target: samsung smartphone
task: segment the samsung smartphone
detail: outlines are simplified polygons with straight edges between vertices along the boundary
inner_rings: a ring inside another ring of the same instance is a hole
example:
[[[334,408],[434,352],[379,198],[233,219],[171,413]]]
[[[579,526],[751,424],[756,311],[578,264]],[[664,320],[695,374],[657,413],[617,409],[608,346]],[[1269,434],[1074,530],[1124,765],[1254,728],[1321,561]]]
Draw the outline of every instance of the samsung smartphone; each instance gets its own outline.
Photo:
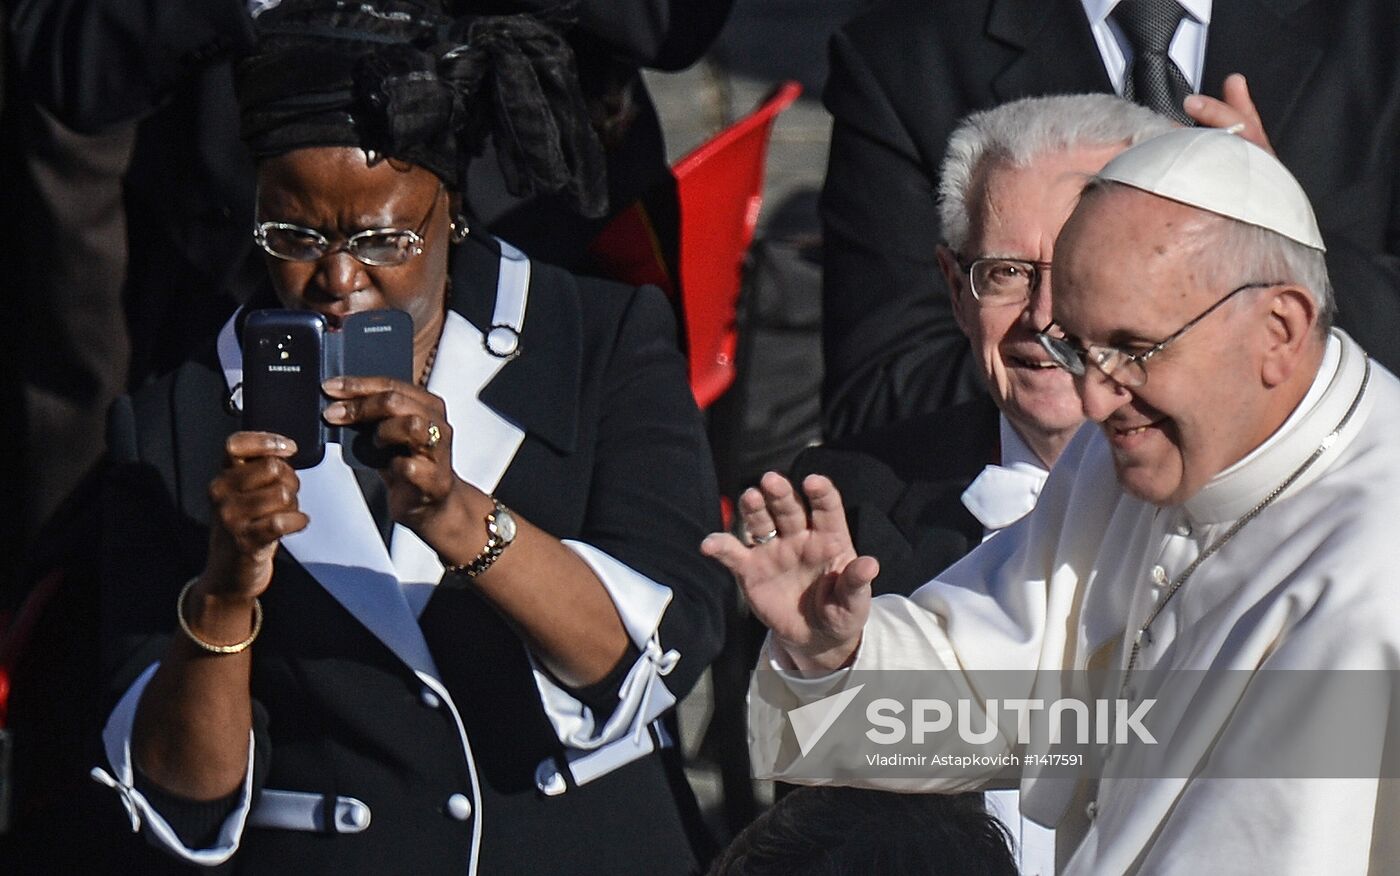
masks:
[[[338,373],[345,376],[388,377],[410,384],[414,382],[413,365],[413,325],[411,317],[402,310],[386,309],[355,313],[343,320],[341,331],[330,337],[338,347]],[[342,428],[339,436],[346,461],[355,467],[379,469],[387,466],[397,450],[375,446],[374,439],[377,423]]]
[[[326,435],[323,425],[324,398],[320,386],[326,358],[326,327],[323,317],[311,311],[275,310],[257,310],[249,314],[243,332],[242,429],[249,431],[267,431],[293,439],[298,449],[288,462],[297,470],[318,465],[324,456]]]

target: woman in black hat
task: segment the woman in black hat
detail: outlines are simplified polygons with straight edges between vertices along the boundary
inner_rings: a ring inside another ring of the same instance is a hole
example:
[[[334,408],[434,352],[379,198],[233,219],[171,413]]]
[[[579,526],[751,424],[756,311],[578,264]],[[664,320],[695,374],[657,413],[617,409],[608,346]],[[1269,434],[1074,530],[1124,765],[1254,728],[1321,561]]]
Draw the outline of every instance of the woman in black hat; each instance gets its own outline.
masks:
[[[245,139],[258,162],[257,240],[267,254],[271,286],[256,306],[317,312],[333,332],[353,313],[394,307],[412,316],[414,382],[362,377],[326,381],[328,424],[366,426],[393,453],[376,473],[351,470],[334,446],[314,469],[292,470],[294,443],[283,435],[239,430],[242,313],[195,359],[116,410],[100,556],[115,706],[103,734],[109,765],[93,774],[121,792],[134,826],[185,860],[258,873],[295,866],[313,872],[690,872],[707,854],[672,740],[671,711],[718,649],[726,576],[695,553],[719,506],[699,417],[689,396],[668,305],[658,292],[572,277],[465,226],[463,166],[490,130],[507,179],[521,191],[563,191],[585,211],[602,208],[601,156],[579,97],[570,53],[553,26],[528,16],[453,18],[422,2],[287,0],[259,17],[260,48],[237,69]]]

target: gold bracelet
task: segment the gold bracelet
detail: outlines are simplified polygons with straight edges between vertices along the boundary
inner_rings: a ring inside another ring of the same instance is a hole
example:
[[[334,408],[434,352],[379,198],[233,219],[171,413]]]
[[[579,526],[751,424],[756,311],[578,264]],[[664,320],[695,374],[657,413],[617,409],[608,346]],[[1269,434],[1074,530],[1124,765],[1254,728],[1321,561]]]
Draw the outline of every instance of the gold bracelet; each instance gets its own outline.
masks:
[[[236,654],[246,650],[259,635],[263,621],[263,613],[259,598],[253,599],[253,625],[251,633],[244,641],[231,645],[215,645],[202,640],[192,630],[185,619],[184,604],[186,596],[198,579],[198,576],[190,579],[182,589],[177,599],[177,619],[181,630],[195,645],[207,652],[223,655]]]

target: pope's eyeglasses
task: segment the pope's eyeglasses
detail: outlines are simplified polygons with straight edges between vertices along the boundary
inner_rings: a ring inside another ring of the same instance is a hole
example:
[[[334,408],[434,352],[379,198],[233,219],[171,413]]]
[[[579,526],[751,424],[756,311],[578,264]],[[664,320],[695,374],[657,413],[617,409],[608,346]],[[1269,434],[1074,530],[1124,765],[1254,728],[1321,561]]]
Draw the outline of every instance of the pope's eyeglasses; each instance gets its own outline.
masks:
[[[1175,341],[1237,294],[1247,290],[1283,285],[1281,281],[1248,283],[1233,289],[1169,336],[1143,351],[1131,353],[1118,347],[1094,344],[1082,345],[1072,337],[1049,334],[1056,325],[1053,321],[1037,333],[1037,339],[1055,364],[1077,377],[1083,377],[1086,372],[1086,362],[1091,364],[1107,377],[1121,386],[1132,389],[1146,385],[1148,375],[1145,363]]]

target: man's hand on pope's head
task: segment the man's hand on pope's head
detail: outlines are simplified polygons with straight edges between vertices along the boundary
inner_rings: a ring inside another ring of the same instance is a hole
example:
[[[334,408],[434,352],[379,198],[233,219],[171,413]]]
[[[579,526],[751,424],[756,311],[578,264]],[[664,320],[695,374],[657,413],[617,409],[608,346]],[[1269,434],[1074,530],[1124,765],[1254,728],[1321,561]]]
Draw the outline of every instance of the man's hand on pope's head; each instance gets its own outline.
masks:
[[[1234,73],[1227,77],[1223,84],[1222,99],[1197,94],[1188,96],[1184,103],[1185,111],[1202,127],[1228,128],[1238,125],[1240,136],[1272,155],[1275,154],[1249,90],[1247,80],[1242,74]]]
[[[803,484],[811,515],[787,479],[771,471],[763,476],[758,487],[746,490],[738,500],[741,519],[751,545],[728,533],[712,533],[702,543],[700,551],[724,564],[736,578],[754,614],[771,630],[779,650],[778,659],[801,671],[830,672],[849,663],[859,643],[870,608],[871,583],[880,570],[874,557],[857,556],[849,533],[839,492],[829,479],[819,475],[808,475]]]

